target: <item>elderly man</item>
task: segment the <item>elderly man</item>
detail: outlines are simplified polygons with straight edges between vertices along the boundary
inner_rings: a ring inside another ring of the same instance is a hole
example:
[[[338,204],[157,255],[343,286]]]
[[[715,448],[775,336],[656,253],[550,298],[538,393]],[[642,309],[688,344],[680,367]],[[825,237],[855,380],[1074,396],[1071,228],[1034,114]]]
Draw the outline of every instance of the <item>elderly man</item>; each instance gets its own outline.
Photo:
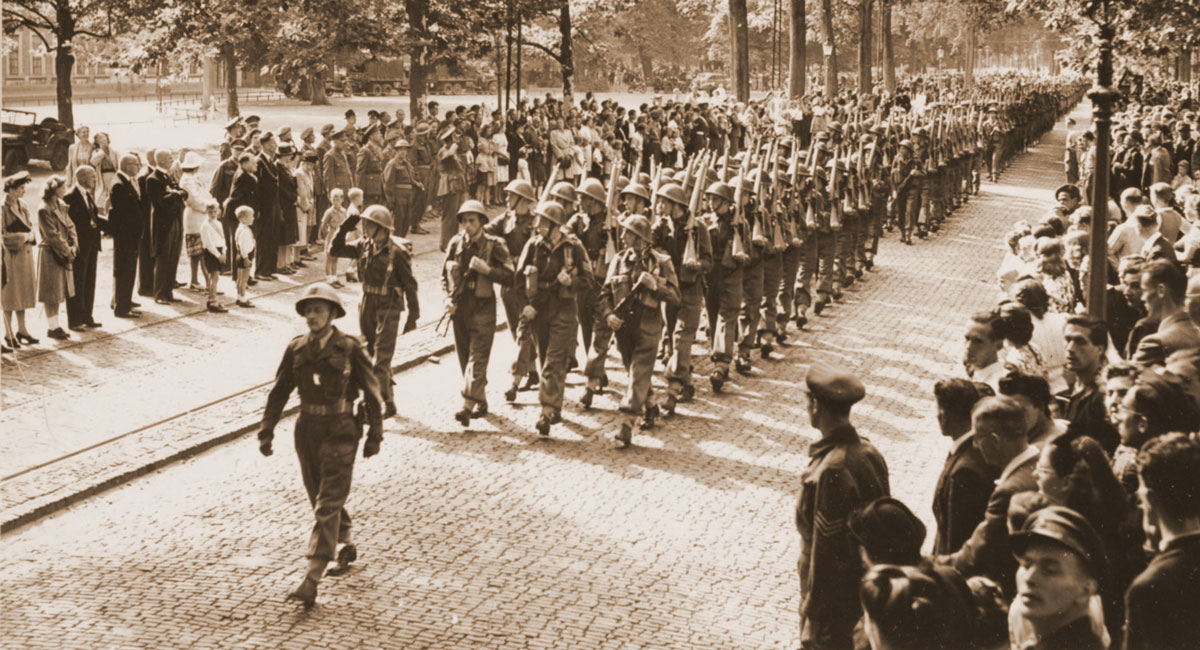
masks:
[[[138,263],[138,249],[142,234],[142,215],[144,208],[144,200],[135,178],[141,167],[140,160],[134,154],[126,154],[121,157],[117,174],[110,193],[111,206],[108,229],[113,239],[113,262],[114,290],[112,308],[117,318],[137,318],[141,312],[135,309],[132,296]]]
[[[809,446],[810,462],[802,477],[802,486],[796,512],[796,524],[801,536],[801,553],[798,565],[801,587],[801,649],[852,648],[853,628],[862,614],[857,595],[863,569],[858,547],[848,530],[848,520],[855,510],[890,494],[887,464],[873,445],[860,437],[850,421],[851,407],[865,396],[864,384],[846,370],[821,363],[812,365],[806,376],[808,410],[811,423],[821,434],[821,439]]]
[[[98,255],[101,248],[101,228],[107,228],[107,224],[99,219],[94,197],[97,184],[97,174],[90,165],[81,165],[75,169],[75,187],[64,197],[68,210],[68,215],[75,227],[78,239],[79,248],[72,265],[74,294],[67,299],[68,325],[71,330],[80,331],[86,327],[97,328],[101,325],[93,319],[93,313]]]
[[[147,179],[146,194],[151,206],[150,246],[154,264],[154,293],[156,304],[167,304],[181,302],[172,294],[176,284],[176,272],[182,247],[183,231],[183,214],[187,192],[181,188],[168,171],[173,163],[173,158],[169,151],[159,151],[155,154],[158,169]]]

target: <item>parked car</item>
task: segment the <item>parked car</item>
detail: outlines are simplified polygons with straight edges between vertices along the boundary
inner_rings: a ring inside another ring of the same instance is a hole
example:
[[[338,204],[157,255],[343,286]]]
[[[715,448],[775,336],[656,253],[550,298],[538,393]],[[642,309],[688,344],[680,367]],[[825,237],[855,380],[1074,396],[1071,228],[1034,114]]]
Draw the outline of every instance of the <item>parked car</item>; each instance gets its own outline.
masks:
[[[32,160],[39,159],[48,161],[53,171],[62,171],[67,167],[69,148],[74,138],[74,130],[60,123],[56,118],[48,117],[38,122],[36,114],[32,112],[4,108],[2,112],[3,152],[3,175],[13,174]]]
[[[697,75],[692,81],[691,88],[692,92],[706,92],[710,93],[714,91],[718,88],[728,88],[730,84],[727,76],[723,73],[708,72]]]

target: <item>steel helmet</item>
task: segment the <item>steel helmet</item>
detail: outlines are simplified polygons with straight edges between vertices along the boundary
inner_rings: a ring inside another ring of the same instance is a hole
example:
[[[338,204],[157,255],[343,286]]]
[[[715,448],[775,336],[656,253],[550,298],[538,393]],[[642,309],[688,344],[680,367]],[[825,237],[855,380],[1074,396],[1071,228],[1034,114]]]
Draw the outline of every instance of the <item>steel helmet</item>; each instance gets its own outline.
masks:
[[[913,147],[913,143],[910,139],[905,139],[900,141],[898,145],[898,149],[906,149],[912,153]]]
[[[645,216],[639,215],[630,215],[621,222],[621,226],[625,229],[632,232],[637,236],[646,242],[652,244],[653,242],[651,235],[651,226],[649,221]]]
[[[664,183],[656,192],[656,196],[662,197],[679,205],[687,207],[688,203],[685,190],[678,184],[673,182]]]
[[[622,175],[618,177],[617,184],[617,188],[618,192],[622,191],[628,185],[630,181],[628,177]]]
[[[547,200],[539,203],[533,211],[534,215],[545,218],[559,226],[564,225],[564,212],[563,208],[558,202],[551,200]]]
[[[675,175],[675,170],[670,167],[664,167],[660,169],[660,174],[665,178],[671,178]]]
[[[573,205],[577,200],[575,188],[569,181],[560,181],[554,185],[549,196],[557,198],[569,205]]]
[[[604,186],[598,179],[592,178],[585,178],[578,188],[578,192],[599,202],[602,204],[606,202],[607,197],[607,193]]]
[[[480,202],[471,198],[463,203],[457,212],[456,217],[460,223],[464,215],[474,213],[480,216],[482,222],[487,223],[488,217],[485,206]]]
[[[504,189],[504,192],[514,194],[530,201],[536,201],[537,199],[534,189],[528,181],[521,179],[514,179],[508,183]]]
[[[304,303],[314,300],[322,300],[330,303],[334,318],[339,318],[345,316],[346,312],[336,291],[328,284],[323,282],[319,282],[307,287],[303,295],[296,301],[295,307],[298,314],[303,315]]]
[[[393,217],[389,209],[381,205],[375,204],[366,208],[360,217],[363,220],[373,222],[391,232],[393,229]]]
[[[631,182],[621,191],[621,195],[624,196],[630,194],[640,197],[649,202],[650,200],[650,195],[646,186],[637,182]]]
[[[718,181],[711,184],[706,190],[706,194],[713,195],[730,202],[734,201],[734,189],[726,183],[721,181]]]
[[[646,172],[642,172],[638,174],[636,182],[646,187],[650,187],[653,183],[650,174]]]
[[[687,180],[688,175],[686,170],[680,170],[673,175],[672,181],[677,184],[683,186]]]
[[[754,186],[757,179],[761,172],[760,168],[755,168],[742,178],[742,185],[743,193],[754,193]]]

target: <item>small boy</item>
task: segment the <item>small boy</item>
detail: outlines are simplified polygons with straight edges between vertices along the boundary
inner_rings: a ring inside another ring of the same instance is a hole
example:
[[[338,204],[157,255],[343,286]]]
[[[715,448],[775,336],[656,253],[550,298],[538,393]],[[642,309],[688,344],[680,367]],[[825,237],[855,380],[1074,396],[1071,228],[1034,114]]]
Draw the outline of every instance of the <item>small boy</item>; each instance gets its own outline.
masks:
[[[344,284],[337,279],[338,258],[329,254],[329,247],[335,235],[347,216],[344,204],[345,195],[341,189],[335,188],[329,194],[330,206],[322,217],[319,233],[319,239],[324,242],[324,250],[326,255],[325,268],[326,282],[335,288],[343,288]]]
[[[353,217],[357,223],[364,206],[364,197],[362,188],[353,187],[349,189],[348,196],[350,204],[347,213],[347,219]],[[346,278],[347,282],[359,282],[357,271],[358,261],[356,257],[351,262],[350,268],[346,274]]]
[[[239,223],[236,230],[235,239],[236,252],[235,259],[235,273],[237,280],[237,296],[236,305],[245,308],[253,308],[254,306],[248,299],[246,293],[255,251],[255,241],[252,226],[254,219],[254,209],[248,206],[240,206],[234,211]]]
[[[207,281],[207,289],[208,295],[207,308],[209,312],[224,313],[228,311],[217,299],[217,286],[220,275],[221,265],[220,260],[225,258],[225,240],[223,228],[219,220],[220,212],[218,204],[210,200],[205,206],[207,217],[200,227],[199,235],[202,243],[203,251],[201,257],[202,265]]]

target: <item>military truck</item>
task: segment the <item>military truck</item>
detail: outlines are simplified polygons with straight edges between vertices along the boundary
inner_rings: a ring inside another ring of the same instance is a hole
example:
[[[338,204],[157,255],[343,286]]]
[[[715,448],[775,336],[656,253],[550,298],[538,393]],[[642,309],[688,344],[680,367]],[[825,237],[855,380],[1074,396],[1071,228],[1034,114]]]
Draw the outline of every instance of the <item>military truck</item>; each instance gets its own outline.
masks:
[[[74,130],[64,125],[55,118],[47,117],[39,122],[35,113],[13,109],[6,108],[2,110],[2,128],[3,174],[8,176],[35,159],[46,160],[54,171],[63,171],[67,166],[70,146],[74,139]]]

